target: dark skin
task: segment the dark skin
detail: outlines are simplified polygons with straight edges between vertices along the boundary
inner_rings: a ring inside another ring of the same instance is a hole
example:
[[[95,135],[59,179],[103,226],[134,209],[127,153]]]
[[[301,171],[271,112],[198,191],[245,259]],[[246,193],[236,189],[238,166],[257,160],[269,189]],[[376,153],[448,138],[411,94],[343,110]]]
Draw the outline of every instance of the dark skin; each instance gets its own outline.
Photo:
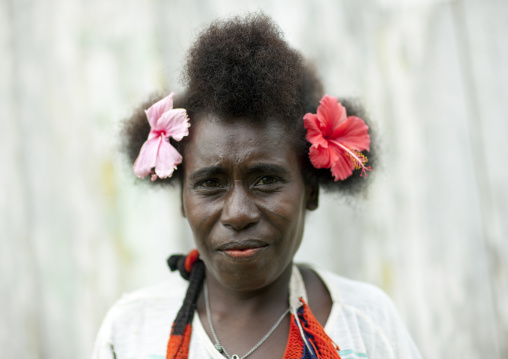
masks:
[[[293,259],[302,239],[306,211],[317,208],[318,190],[304,183],[295,149],[287,130],[278,124],[256,125],[240,120],[228,122],[209,116],[193,124],[191,134],[183,155],[184,178],[182,189],[182,208],[194,235],[196,245],[205,264],[213,324],[220,341],[230,355],[237,354],[242,357],[261,339],[288,307],[288,285],[291,274]],[[302,273],[307,289],[310,307],[319,322],[324,326],[330,312],[332,303],[329,293],[319,277],[309,268],[302,268]],[[275,331],[249,358],[281,358],[285,350],[289,329],[289,314]],[[213,338],[207,319],[204,296],[201,292],[197,309],[202,323],[210,338]]]

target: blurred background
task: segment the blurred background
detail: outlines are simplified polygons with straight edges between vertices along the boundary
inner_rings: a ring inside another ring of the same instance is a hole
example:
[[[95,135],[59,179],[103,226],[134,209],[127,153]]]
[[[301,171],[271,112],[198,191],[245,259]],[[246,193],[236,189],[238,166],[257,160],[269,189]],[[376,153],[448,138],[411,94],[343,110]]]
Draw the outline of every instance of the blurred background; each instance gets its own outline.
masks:
[[[122,293],[162,281],[168,275],[165,260],[170,253],[185,252],[193,246],[189,229],[179,214],[179,192],[137,184],[127,162],[118,152],[120,121],[153,91],[167,89],[177,92],[183,90],[179,77],[187,49],[201,29],[217,17],[263,10],[280,25],[290,43],[316,64],[328,94],[363,99],[382,139],[382,168],[376,169],[373,185],[364,197],[352,199],[323,193],[318,211],[309,213],[305,237],[296,259],[323,267],[350,278],[365,281],[381,287],[395,302],[424,358],[508,358],[508,191],[507,184],[508,132],[508,1],[502,0],[140,0],[0,0],[0,346],[3,358],[89,358],[98,327],[107,310]]]

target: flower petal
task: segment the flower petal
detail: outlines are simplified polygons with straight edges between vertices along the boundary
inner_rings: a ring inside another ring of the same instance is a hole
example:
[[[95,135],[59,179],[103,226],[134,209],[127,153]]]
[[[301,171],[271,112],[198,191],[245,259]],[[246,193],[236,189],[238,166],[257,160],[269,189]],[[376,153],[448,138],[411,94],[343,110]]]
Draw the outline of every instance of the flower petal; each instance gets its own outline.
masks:
[[[144,143],[136,160],[133,166],[133,170],[136,176],[140,178],[143,178],[149,174],[152,168],[156,166],[157,155],[162,138],[163,137],[159,136],[148,140]]]
[[[321,127],[324,132],[324,137],[329,138],[335,131],[347,118],[346,109],[339,103],[337,98],[329,95],[324,95],[320,102],[320,105],[317,110],[317,115],[321,124]]]
[[[188,119],[187,114],[185,109],[174,109],[164,113],[157,122],[157,130],[165,130],[167,136],[171,136],[173,138],[177,141],[180,141],[183,137],[188,135],[189,131],[188,129],[190,125]]]
[[[304,117],[304,126],[306,130],[307,128],[306,138],[314,147],[319,145],[327,149],[328,145],[327,140],[323,137],[323,133],[320,127],[320,123],[317,115],[311,113],[307,113]]]
[[[330,159],[330,150],[329,148],[325,148],[321,146],[315,146],[317,147],[312,146],[309,151],[309,157],[312,164],[315,168],[330,168],[331,164]]]
[[[349,116],[334,132],[331,137],[334,140],[352,149],[359,151],[365,150],[370,151],[370,137],[368,133],[369,128],[366,124],[361,118],[353,116]]]
[[[182,157],[178,151],[170,144],[168,140],[163,140],[159,148],[156,163],[155,172],[159,178],[164,178],[172,176],[173,172],[176,168],[176,166],[182,162]]]
[[[335,181],[348,179],[347,178],[353,174],[354,164],[346,154],[342,150],[338,155],[336,160],[331,168],[331,172],[334,177]]]
[[[160,100],[154,104],[147,110],[145,110],[146,115],[149,123],[153,129],[156,125],[158,120],[164,112],[171,110],[173,107],[173,91],[168,96]]]

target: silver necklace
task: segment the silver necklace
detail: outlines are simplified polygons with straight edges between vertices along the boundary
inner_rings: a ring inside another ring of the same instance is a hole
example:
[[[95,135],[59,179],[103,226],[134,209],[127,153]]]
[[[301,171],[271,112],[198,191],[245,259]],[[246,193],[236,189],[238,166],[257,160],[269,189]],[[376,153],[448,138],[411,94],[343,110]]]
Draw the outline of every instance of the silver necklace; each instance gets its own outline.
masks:
[[[254,352],[258,347],[262,345],[279,325],[287,314],[289,313],[290,309],[288,308],[281,316],[260,341],[253,347],[243,356],[241,358],[238,354],[229,355],[224,347],[220,343],[213,326],[211,318],[211,314],[209,301],[208,294],[208,290],[206,280],[204,286],[204,291],[206,307],[206,311],[209,325],[213,336],[215,341],[215,347],[221,354],[225,354],[228,359],[242,359],[246,358]]]

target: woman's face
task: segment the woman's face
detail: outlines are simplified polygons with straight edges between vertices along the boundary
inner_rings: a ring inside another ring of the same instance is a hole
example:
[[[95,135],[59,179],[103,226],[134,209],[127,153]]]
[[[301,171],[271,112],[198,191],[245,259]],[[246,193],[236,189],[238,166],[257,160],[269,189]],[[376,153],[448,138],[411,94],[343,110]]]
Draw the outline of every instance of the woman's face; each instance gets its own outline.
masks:
[[[296,152],[286,130],[280,124],[256,125],[244,121],[226,122],[206,117],[191,127],[191,135],[184,152],[183,211],[192,229],[197,247],[209,274],[226,287],[237,290],[252,290],[262,288],[277,279],[291,263],[302,239],[306,209],[315,209],[318,200],[303,182]]]

